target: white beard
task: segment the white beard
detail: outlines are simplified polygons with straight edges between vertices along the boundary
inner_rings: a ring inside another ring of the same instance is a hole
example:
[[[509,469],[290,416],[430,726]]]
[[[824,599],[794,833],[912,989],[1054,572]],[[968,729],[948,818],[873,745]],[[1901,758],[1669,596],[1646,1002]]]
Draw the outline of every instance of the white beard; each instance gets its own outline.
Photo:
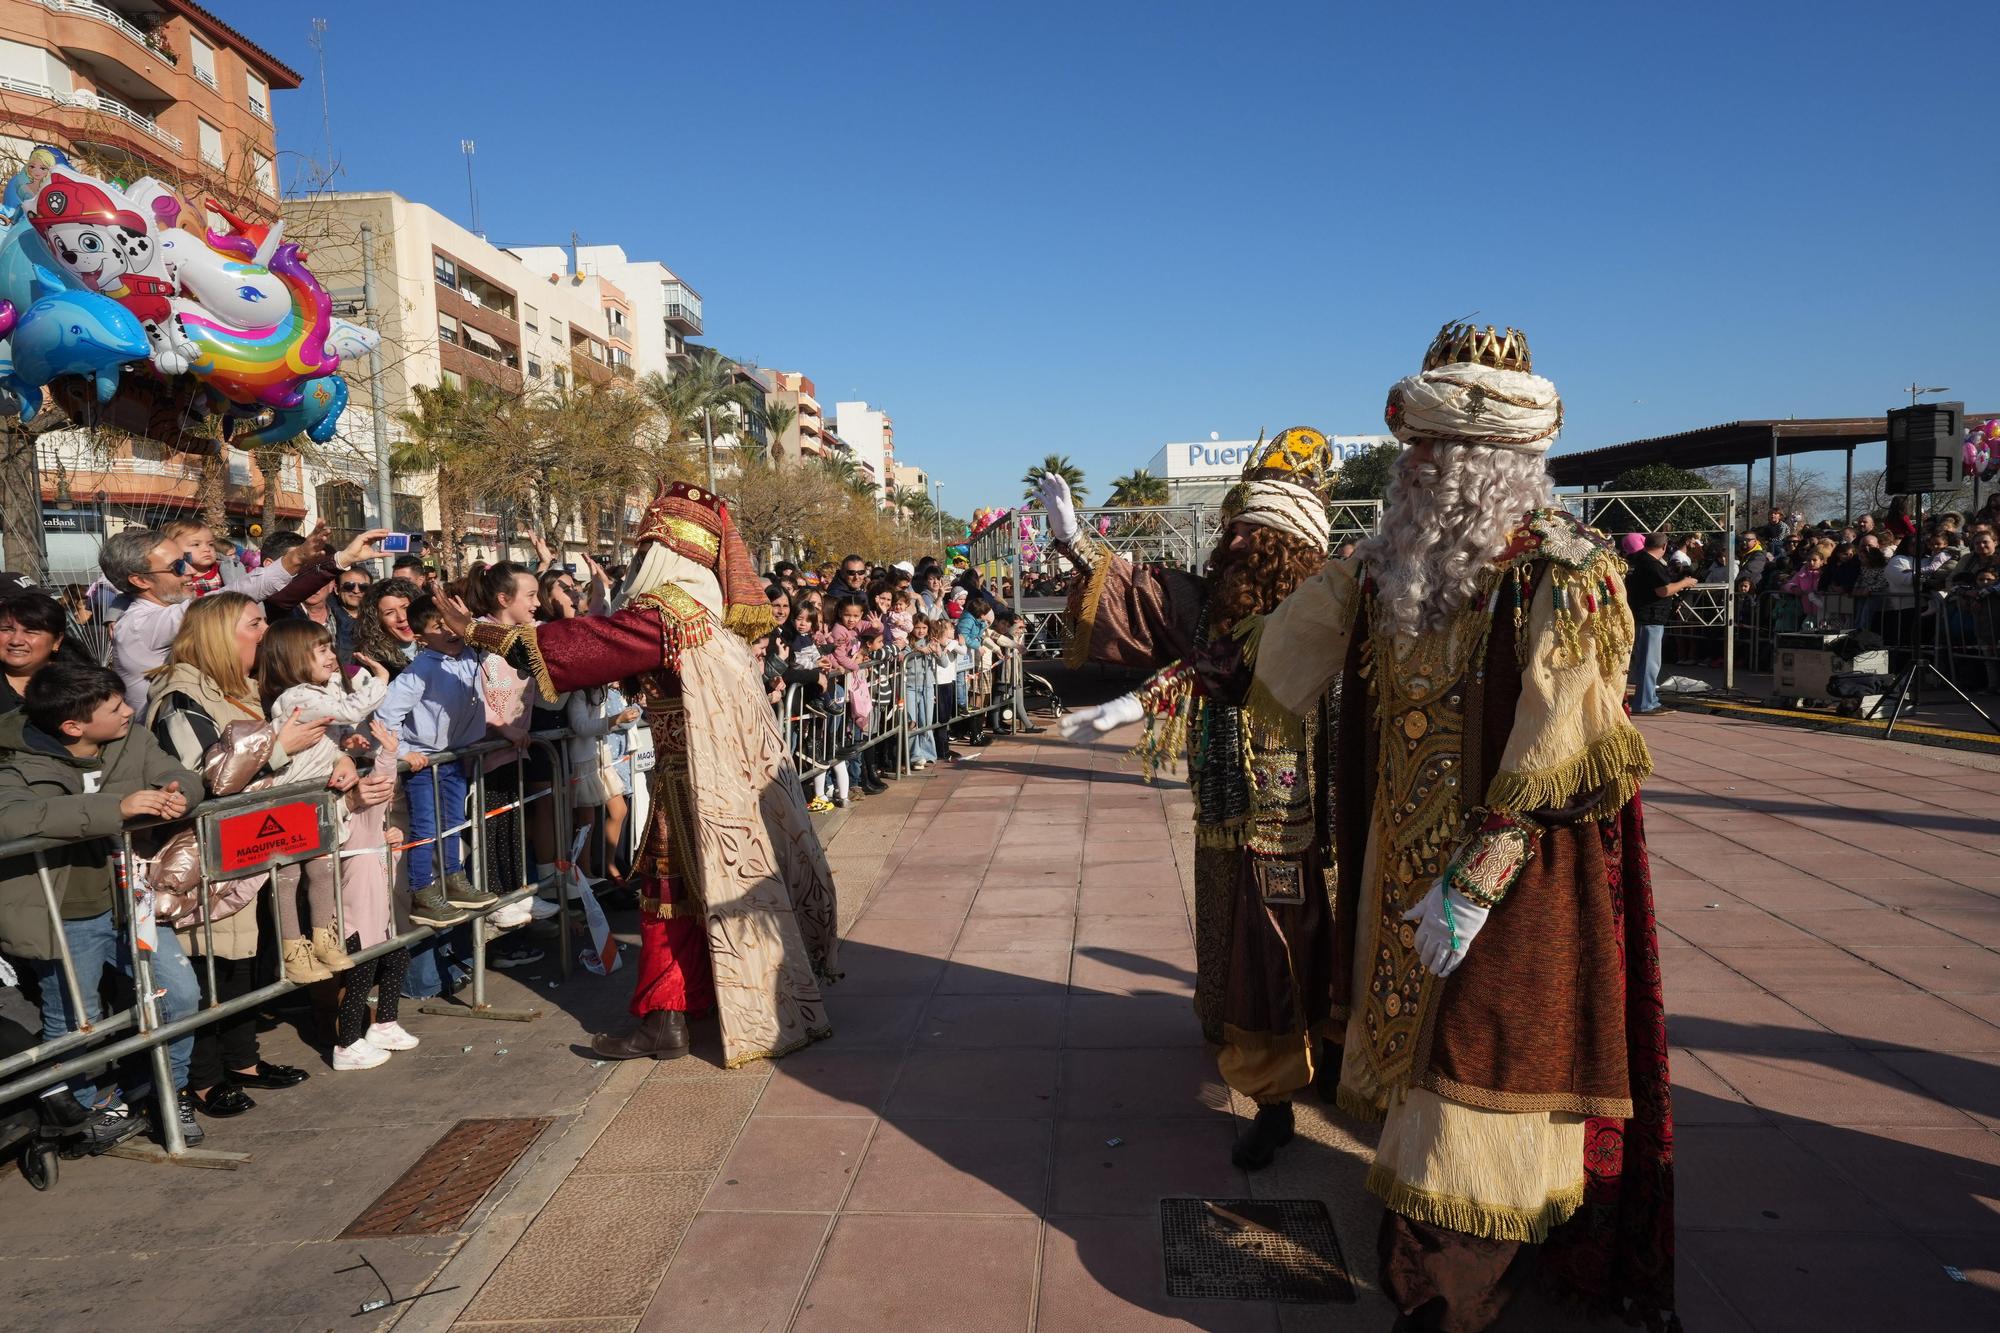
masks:
[[[1433,463],[1420,468],[1400,461],[1388,490],[1380,530],[1357,549],[1378,589],[1377,608],[1396,637],[1408,639],[1441,631],[1473,597],[1480,573],[1504,551],[1513,530],[1529,510],[1554,504],[1553,489],[1542,457],[1478,445],[1436,444]]]

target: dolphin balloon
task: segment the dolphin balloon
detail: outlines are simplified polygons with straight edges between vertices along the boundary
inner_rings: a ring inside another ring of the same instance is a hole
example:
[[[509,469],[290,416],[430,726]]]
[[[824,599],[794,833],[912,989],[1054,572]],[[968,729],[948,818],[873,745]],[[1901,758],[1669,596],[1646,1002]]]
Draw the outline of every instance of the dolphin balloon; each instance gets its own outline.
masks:
[[[95,376],[98,401],[107,402],[115,394],[122,368],[128,363],[146,360],[152,348],[143,324],[130,310],[90,292],[66,292],[42,298],[19,315],[8,339],[8,352],[0,363],[0,386],[15,397],[24,422],[41,410],[43,386],[56,377],[69,374]]]

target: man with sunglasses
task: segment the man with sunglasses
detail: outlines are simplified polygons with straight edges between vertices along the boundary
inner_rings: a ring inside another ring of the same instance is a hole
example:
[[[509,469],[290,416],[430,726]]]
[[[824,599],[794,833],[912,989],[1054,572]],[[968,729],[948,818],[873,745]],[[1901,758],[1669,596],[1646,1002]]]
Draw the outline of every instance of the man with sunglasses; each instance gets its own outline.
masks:
[[[189,566],[179,541],[153,528],[131,528],[107,538],[100,550],[99,564],[107,582],[118,592],[122,610],[111,630],[111,665],[124,683],[127,699],[136,714],[144,712],[148,691],[147,673],[161,665],[192,599],[188,585]],[[301,569],[316,561],[326,550],[323,525],[303,544],[246,576],[234,589],[260,601],[287,586]]]

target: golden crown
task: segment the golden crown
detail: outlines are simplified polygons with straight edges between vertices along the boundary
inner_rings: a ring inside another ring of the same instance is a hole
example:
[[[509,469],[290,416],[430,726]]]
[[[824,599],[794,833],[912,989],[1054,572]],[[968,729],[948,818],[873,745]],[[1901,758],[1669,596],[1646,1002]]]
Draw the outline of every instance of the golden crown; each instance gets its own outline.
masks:
[[[1490,324],[1482,330],[1469,323],[1448,322],[1442,327],[1425,355],[1422,368],[1426,371],[1453,364],[1476,364],[1502,370],[1531,372],[1533,363],[1526,335],[1510,327],[1500,334]]]
[[[1248,498],[1248,484],[1255,481],[1285,481],[1301,485],[1323,496],[1327,492],[1336,466],[1330,444],[1323,433],[1308,427],[1290,427],[1267,441],[1262,433],[1252,449],[1240,479],[1225,496],[1222,507],[1225,520],[1241,509]]]

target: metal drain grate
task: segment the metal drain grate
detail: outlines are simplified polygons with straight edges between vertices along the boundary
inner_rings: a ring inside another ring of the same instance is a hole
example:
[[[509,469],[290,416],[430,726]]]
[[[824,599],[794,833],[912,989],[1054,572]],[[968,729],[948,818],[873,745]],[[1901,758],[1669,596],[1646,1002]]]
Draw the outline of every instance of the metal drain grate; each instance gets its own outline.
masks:
[[[507,1173],[554,1118],[465,1119],[453,1126],[341,1233],[341,1238],[447,1234],[458,1229],[491,1188]]]
[[[1318,1200],[1211,1200],[1174,1197],[1161,1202],[1163,1250],[1169,1297],[1192,1299],[1266,1300],[1297,1303],[1354,1303],[1355,1291],[1327,1208]]]

